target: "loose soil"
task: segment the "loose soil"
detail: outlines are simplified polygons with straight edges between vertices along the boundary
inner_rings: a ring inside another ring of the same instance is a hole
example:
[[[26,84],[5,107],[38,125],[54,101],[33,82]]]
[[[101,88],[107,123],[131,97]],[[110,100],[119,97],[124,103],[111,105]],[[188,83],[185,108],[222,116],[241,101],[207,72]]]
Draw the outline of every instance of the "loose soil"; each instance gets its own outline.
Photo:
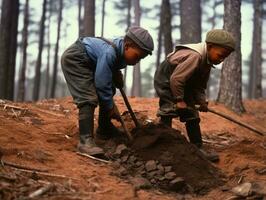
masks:
[[[201,125],[204,143],[204,149],[217,151],[221,160],[216,163],[209,163],[196,147],[187,142],[184,125],[177,120],[174,120],[172,129],[157,125],[158,120],[156,114],[159,99],[153,98],[128,98],[138,118],[145,125],[140,129],[134,129],[134,125],[123,103],[123,99],[117,96],[116,101],[128,128],[133,134],[135,139],[132,144],[125,142],[125,137],[118,138],[105,142],[99,140],[99,145],[103,146],[111,160],[109,164],[78,155],[76,149],[78,139],[77,110],[73,104],[71,98],[45,100],[37,102],[16,103],[5,101],[0,101],[0,157],[5,165],[0,168],[0,199],[27,199],[30,194],[38,189],[52,185],[45,194],[39,195],[36,199],[139,199],[227,199],[234,196],[230,190],[241,183],[248,182],[266,181],[266,142],[265,137],[260,136],[227,120],[210,113],[201,113]],[[210,107],[262,130],[266,130],[266,100],[261,100],[244,102],[247,112],[241,116],[234,113],[221,105],[210,103]],[[142,178],[148,181],[147,187],[136,186],[135,178]],[[118,146],[124,142],[128,148],[116,155]],[[181,180],[182,184],[175,188],[170,187],[174,179]],[[12,167],[8,164],[22,165],[29,170],[23,170]],[[97,127],[98,112],[95,114],[95,127]],[[113,122],[117,127],[122,128],[118,122]],[[163,173],[159,174],[159,169],[163,169]],[[40,173],[36,170],[45,171]]]

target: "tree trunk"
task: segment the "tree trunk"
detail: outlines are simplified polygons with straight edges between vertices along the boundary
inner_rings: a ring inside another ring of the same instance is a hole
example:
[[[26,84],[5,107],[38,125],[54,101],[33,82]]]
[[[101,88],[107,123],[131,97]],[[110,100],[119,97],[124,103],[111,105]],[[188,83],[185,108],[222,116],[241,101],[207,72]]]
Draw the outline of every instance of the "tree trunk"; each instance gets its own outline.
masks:
[[[59,3],[59,9],[58,20],[57,33],[57,37],[55,49],[54,59],[53,70],[52,85],[51,89],[51,93],[50,97],[53,98],[55,97],[56,86],[57,82],[57,77],[58,61],[58,56],[59,44],[61,28],[62,16],[63,4],[63,0],[60,0]]]
[[[131,25],[131,0],[126,1],[128,2],[127,7],[127,27],[126,32],[128,29]],[[127,66],[124,70],[124,90],[127,94],[127,87],[126,83],[127,73]]]
[[[241,15],[240,10],[241,4],[241,0],[224,0],[224,29],[231,32],[236,41],[236,49],[224,62],[222,68],[220,86],[217,101],[223,103],[228,107],[237,113],[241,113],[245,111],[242,101],[242,90],[241,85],[242,87],[241,72],[241,50],[240,46],[241,40],[241,32],[240,34],[241,26]]]
[[[17,0],[12,1],[8,0],[3,0],[2,5],[1,19],[0,30],[0,98],[6,99],[13,100],[14,92],[14,86],[15,66],[16,57],[17,41],[17,29],[18,25],[19,5],[19,1]]]
[[[211,0],[213,10],[213,14],[209,19],[210,24],[211,22],[211,29],[214,29],[216,25],[216,20],[218,17],[217,8],[220,4],[224,3],[220,0],[215,0],[212,2]],[[214,73],[211,73],[209,79],[207,86],[206,92],[206,96],[209,98],[211,98],[212,94],[211,93],[211,87],[214,87],[216,84],[216,78]]]
[[[102,5],[102,16],[101,31],[101,37],[103,37],[104,33],[104,28],[105,14],[105,6],[106,0],[103,0]]]
[[[82,16],[82,10],[84,3],[84,1],[82,0],[78,0],[78,22],[79,36],[82,36],[84,32],[84,28],[83,23],[84,20]]]
[[[18,87],[18,91],[17,100],[23,102],[25,98],[25,80],[26,74],[27,56],[28,37],[29,13],[29,0],[26,0],[24,10],[24,24],[22,34],[22,46],[23,52],[22,59],[22,63],[20,71]]]
[[[263,1],[261,0],[254,0],[253,3],[254,12],[253,17],[253,33],[252,48],[251,61],[249,77],[250,77],[249,84],[249,98],[258,98],[262,97],[262,27],[263,7]]]
[[[95,0],[86,0],[85,2],[84,25],[84,36],[95,36]]]
[[[141,78],[140,67],[140,63],[139,63],[135,65],[133,71],[133,79],[132,92],[132,96],[141,96]],[[134,0],[134,8],[135,20],[134,25],[136,26],[140,26],[140,20],[141,12],[140,7],[139,0]]]
[[[173,50],[172,35],[171,36],[172,31],[171,18],[172,18],[171,13],[171,9],[169,0],[163,0],[162,5],[163,19],[163,29],[164,43],[165,55],[168,55]]]
[[[160,62],[162,47],[162,40],[163,24],[163,20],[164,22],[163,17],[164,19],[163,10],[163,4],[164,0],[162,0],[160,12],[160,23],[158,29],[158,46],[157,55],[156,62],[156,66],[157,68],[160,64]]]
[[[201,42],[201,1],[199,0],[181,0],[180,3],[180,9],[181,29],[181,43],[194,43]]]
[[[52,11],[52,4],[51,2],[53,1],[49,1],[49,14],[48,18],[47,33],[47,56],[46,73],[46,77],[45,81],[46,79],[45,85],[46,83],[45,90],[45,98],[49,98],[50,80],[50,61],[51,49],[50,32],[51,21]]]
[[[41,16],[40,27],[39,40],[38,55],[36,63],[35,74],[34,84],[33,93],[33,100],[36,101],[39,99],[39,92],[40,88],[41,74],[42,56],[43,46],[44,40],[45,22],[46,8],[47,0],[43,0],[42,17]]]

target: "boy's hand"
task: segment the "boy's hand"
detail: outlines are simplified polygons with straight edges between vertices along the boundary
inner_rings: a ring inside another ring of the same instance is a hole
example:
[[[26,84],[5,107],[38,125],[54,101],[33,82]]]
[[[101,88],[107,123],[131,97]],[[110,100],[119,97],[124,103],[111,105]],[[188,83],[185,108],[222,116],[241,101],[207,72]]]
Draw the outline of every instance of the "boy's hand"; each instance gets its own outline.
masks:
[[[124,87],[123,75],[121,71],[119,69],[117,72],[113,73],[113,80],[115,87],[119,89]]]
[[[201,103],[199,108],[197,109],[201,112],[207,112],[208,110],[208,102],[207,101],[202,103]]]
[[[114,104],[113,108],[108,111],[108,114],[109,118],[113,119],[117,119],[115,120],[120,121],[121,117],[118,109],[116,105]]]
[[[176,107],[177,105],[177,109],[186,109],[187,108],[187,104],[183,101],[179,101],[181,102],[177,102]]]

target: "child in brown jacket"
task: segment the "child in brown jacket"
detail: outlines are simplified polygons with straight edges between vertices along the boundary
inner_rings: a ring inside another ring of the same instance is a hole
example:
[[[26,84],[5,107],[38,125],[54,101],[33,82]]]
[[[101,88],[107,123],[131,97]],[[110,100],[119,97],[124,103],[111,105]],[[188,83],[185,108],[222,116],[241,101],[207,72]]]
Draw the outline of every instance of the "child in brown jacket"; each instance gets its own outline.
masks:
[[[208,104],[207,104],[205,91],[212,66],[219,64],[235,50],[235,40],[229,32],[219,29],[215,29],[208,32],[206,38],[205,42],[195,44],[177,45],[174,51],[168,55],[164,62],[158,67],[155,74],[154,83],[155,89],[160,99],[159,102],[159,110],[157,114],[160,117],[161,123],[171,127],[172,122],[172,118],[179,117],[181,122],[185,123],[188,136],[191,143],[195,144],[198,148],[202,148],[202,142],[199,113],[195,107],[195,105],[200,105],[199,111],[206,112],[208,111]]]

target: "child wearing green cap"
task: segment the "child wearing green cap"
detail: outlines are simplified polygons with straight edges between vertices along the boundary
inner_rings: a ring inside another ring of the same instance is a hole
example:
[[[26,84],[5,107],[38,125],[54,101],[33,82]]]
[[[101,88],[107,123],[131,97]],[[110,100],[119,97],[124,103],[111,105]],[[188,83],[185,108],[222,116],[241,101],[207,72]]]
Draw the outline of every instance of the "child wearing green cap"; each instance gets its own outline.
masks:
[[[194,44],[176,45],[174,51],[168,55],[166,59],[162,62],[155,72],[154,85],[156,91],[159,97],[159,109],[157,114],[160,118],[160,122],[165,125],[171,127],[172,122],[172,118],[179,117],[180,121],[185,123],[187,134],[191,143],[195,144],[198,148],[202,148],[202,139],[201,135],[199,114],[195,106],[200,104],[199,111],[206,112],[208,111],[208,105],[205,92],[211,69],[215,65],[220,63],[234,51],[235,47],[235,40],[229,32],[219,29],[215,29],[208,32],[206,38],[205,42]]]
[[[80,38],[63,53],[61,60],[62,69],[70,92],[79,111],[78,117],[79,123],[79,138],[78,151],[92,155],[103,153],[102,149],[95,144],[93,131],[94,129],[94,112],[97,105],[99,104],[99,113],[97,135],[102,139],[107,139],[120,131],[112,124],[111,119],[120,119],[120,114],[114,103],[113,98],[115,91],[115,87],[119,88],[123,88],[123,76],[120,70],[124,68],[128,65],[134,65],[149,54],[152,54],[154,46],[152,37],[146,29],[136,26],[129,28],[125,36],[120,38],[116,38],[111,41],[104,38],[94,37],[86,37]]]

